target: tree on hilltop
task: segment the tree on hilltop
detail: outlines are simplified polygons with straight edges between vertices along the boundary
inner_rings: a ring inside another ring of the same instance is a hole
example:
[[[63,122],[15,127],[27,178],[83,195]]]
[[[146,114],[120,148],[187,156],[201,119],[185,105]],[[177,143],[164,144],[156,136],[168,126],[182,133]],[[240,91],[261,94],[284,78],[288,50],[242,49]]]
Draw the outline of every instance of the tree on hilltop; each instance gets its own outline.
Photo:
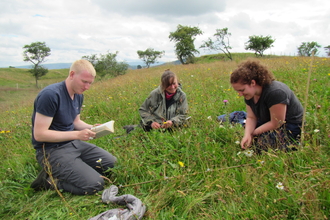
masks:
[[[249,36],[249,41],[245,43],[245,49],[247,50],[251,50],[255,51],[255,54],[258,58],[258,56],[262,57],[265,50],[270,48],[274,46],[272,45],[275,41],[276,40],[271,38],[273,37],[269,36],[263,37],[262,35],[260,36],[252,35],[254,36]]]
[[[210,38],[202,44],[200,48],[209,48],[209,50],[221,51],[231,60],[232,60],[232,56],[229,50],[232,49],[229,42],[229,38],[231,35],[232,34],[228,32],[228,28],[224,28],[222,29],[216,29],[216,33],[214,35],[216,39],[213,42],[211,38]]]
[[[298,55],[301,56],[308,56],[308,57],[312,56],[313,53],[313,51],[315,56],[318,52],[318,48],[322,47],[316,42],[312,41],[313,42],[302,42],[302,44],[297,48],[298,50]]]
[[[82,59],[85,59],[91,62],[94,67],[96,71],[98,76],[102,78],[107,75],[113,76],[114,77],[116,76],[125,74],[129,66],[127,63],[123,62],[119,62],[116,60],[117,54],[118,56],[118,51],[115,52],[117,53],[113,53],[113,54],[109,52],[105,54],[100,54],[99,56],[95,54],[93,54],[89,56],[83,56]]]
[[[203,33],[198,27],[183,26],[179,24],[176,31],[174,32],[170,32],[169,39],[170,37],[170,41],[174,41],[176,42],[175,49],[176,54],[181,63],[184,64],[193,63],[195,58],[194,53],[199,53],[199,51],[195,49],[194,43],[195,39],[195,36],[200,35]]]
[[[157,59],[162,57],[165,53],[165,51],[156,51],[152,48],[148,48],[148,49],[144,51],[138,50],[137,53],[139,57],[139,59],[143,59],[142,60],[146,65],[148,69],[152,63],[153,65],[156,61],[157,63]]]
[[[29,71],[35,78],[36,82],[36,86],[38,89],[38,82],[39,78],[47,74],[48,73],[48,69],[41,66],[40,64],[44,62],[46,57],[50,55],[51,53],[50,54],[51,49],[50,48],[46,46],[45,42],[35,42],[28,45],[26,45],[22,48],[26,50],[23,51],[24,62],[30,62],[34,65],[33,69],[29,70]]]

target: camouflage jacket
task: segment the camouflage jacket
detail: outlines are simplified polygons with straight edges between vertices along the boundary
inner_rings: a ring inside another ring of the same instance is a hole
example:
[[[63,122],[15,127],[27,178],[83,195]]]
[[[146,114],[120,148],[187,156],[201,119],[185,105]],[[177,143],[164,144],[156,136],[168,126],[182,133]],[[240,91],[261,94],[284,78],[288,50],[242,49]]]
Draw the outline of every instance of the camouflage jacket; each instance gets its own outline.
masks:
[[[156,122],[161,123],[168,120],[171,120],[175,126],[179,126],[183,125],[186,119],[188,110],[188,103],[186,97],[186,95],[179,86],[175,95],[173,96],[174,102],[167,110],[166,105],[165,93],[161,91],[160,86],[150,93],[149,97],[146,99],[139,109],[139,112],[144,126],[150,126],[152,122]]]

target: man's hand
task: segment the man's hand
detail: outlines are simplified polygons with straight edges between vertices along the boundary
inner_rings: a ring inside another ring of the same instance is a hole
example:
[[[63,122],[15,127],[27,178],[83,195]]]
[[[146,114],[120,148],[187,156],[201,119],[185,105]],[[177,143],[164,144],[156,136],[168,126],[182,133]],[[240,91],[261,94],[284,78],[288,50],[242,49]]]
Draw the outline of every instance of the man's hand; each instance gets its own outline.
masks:
[[[91,140],[95,138],[96,133],[92,131],[89,129],[85,129],[80,131],[79,131],[78,135],[78,139],[81,140],[86,141]]]

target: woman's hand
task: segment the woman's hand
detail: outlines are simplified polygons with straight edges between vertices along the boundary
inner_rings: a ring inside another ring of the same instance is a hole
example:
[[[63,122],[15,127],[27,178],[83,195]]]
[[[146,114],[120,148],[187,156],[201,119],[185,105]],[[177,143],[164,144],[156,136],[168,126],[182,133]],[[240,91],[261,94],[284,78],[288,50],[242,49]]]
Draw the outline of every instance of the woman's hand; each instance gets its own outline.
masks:
[[[252,135],[244,135],[244,137],[242,139],[240,144],[242,149],[246,149],[250,147],[252,142]]]
[[[153,129],[157,129],[161,128],[161,125],[157,122],[152,122],[151,127]]]
[[[168,128],[172,127],[173,123],[171,120],[167,120],[169,121],[163,122],[163,125],[160,127],[164,128]]]

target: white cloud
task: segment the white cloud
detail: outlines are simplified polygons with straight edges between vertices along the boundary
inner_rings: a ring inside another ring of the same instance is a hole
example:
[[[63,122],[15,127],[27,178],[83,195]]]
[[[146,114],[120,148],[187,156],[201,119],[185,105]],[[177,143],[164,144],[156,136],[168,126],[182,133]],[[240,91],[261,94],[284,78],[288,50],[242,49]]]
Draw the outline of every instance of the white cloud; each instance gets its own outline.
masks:
[[[218,11],[224,11],[225,7],[226,0],[205,0],[201,1],[181,0],[180,1],[174,0],[159,1],[151,0],[136,1],[136,0],[111,1],[105,0],[93,0],[92,2],[97,4],[101,6],[108,14],[113,12],[118,13],[130,16],[131,15],[147,15],[152,17],[156,17],[163,18],[164,20],[172,17],[191,16],[198,16],[203,14],[210,13]]]
[[[165,51],[165,55],[160,61],[164,62],[176,60],[174,49],[175,43],[170,41],[168,37],[170,32],[175,31],[178,24],[200,27],[204,34],[196,37],[195,45],[198,49],[203,41],[212,36],[219,29],[227,27],[231,34],[230,41],[233,52],[245,52],[244,45],[251,35],[269,35],[276,39],[274,47],[264,53],[282,55],[295,55],[298,47],[302,42],[315,41],[322,45],[320,56],[324,54],[323,47],[328,46],[330,37],[330,1],[324,0],[290,1],[282,0],[266,2],[259,0],[244,1],[240,0],[231,1],[219,0],[190,1],[186,0],[177,1],[173,0],[164,1],[144,0],[139,1],[131,0],[117,1],[95,0],[52,1],[36,0],[29,1],[19,0],[1,0],[0,5],[0,48],[2,52],[0,56],[0,66],[26,65],[22,58],[23,46],[38,41],[45,42],[52,50],[46,63],[71,62],[85,55],[119,51],[118,59],[128,61],[139,61],[136,50],[144,50],[150,47],[156,50]],[[201,54],[206,53],[200,49]]]

